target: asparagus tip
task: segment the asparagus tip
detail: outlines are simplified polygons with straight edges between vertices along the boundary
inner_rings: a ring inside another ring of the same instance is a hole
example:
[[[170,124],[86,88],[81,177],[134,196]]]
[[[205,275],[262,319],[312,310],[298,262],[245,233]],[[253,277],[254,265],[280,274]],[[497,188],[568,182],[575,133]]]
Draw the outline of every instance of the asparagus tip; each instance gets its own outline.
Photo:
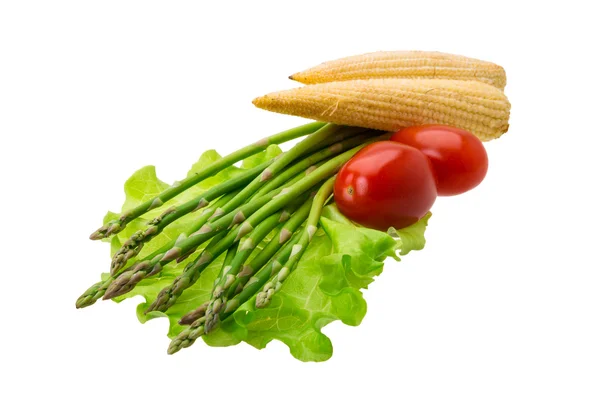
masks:
[[[167,303],[170,296],[170,287],[169,287],[162,289],[159,293],[153,303],[149,305],[147,309],[144,312],[144,314],[148,314],[149,312],[156,311],[164,311],[166,303]]]
[[[207,316],[204,327],[204,333],[207,334],[211,332],[215,327],[218,320],[217,316],[218,315],[214,314],[213,315]]]
[[[109,300],[120,295],[124,294],[128,292],[134,287],[137,282],[142,279],[141,275],[136,276],[136,279],[133,279],[135,275],[132,271],[127,271],[122,274],[116,279],[107,287],[106,291],[103,296],[103,300]]]
[[[88,296],[82,296],[76,300],[76,308],[79,309],[84,308],[90,306],[95,303],[95,301],[91,301],[91,298]]]
[[[104,236],[104,235],[98,231],[94,231],[89,237],[90,240],[99,240],[105,237]]]
[[[117,289],[109,287],[105,293],[102,298],[104,300],[109,300],[115,297],[119,294]]]
[[[109,230],[112,224],[105,224],[92,233],[89,237],[92,240],[98,240],[103,239],[109,235]]]
[[[181,346],[179,342],[180,341],[173,340],[170,344],[167,350],[167,354],[170,355],[172,355],[176,353],[180,350],[181,350]]]
[[[158,299],[151,304],[150,304],[144,312],[144,315],[146,315],[151,312],[156,310],[156,306],[155,306]]]
[[[255,302],[255,307],[258,308],[263,308],[266,304],[267,300],[267,296],[265,292],[260,292],[259,294],[258,292]]]

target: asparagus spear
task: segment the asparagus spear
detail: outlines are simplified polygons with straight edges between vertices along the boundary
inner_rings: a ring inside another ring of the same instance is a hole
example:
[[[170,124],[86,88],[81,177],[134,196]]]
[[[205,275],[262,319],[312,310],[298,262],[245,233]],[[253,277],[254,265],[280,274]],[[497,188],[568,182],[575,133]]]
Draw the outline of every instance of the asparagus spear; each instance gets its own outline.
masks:
[[[255,304],[257,308],[262,308],[268,305],[273,295],[280,290],[282,284],[292,271],[294,270],[316,231],[323,207],[326,202],[332,194],[335,179],[332,177],[322,185],[314,199],[306,225],[298,242],[293,247],[291,255],[284,265],[271,282],[267,283],[257,295]]]
[[[233,312],[258,292],[269,279],[278,274],[282,267],[287,261],[291,255],[294,247],[298,242],[300,238],[300,234],[295,234],[293,238],[288,242],[274,258],[274,259],[261,269],[252,277],[248,281],[244,286],[241,292],[227,302],[222,312],[221,319],[223,320],[230,316]]]
[[[291,254],[293,245],[296,243],[296,238],[292,238],[273,258],[269,263],[259,270],[256,276],[250,279],[242,291],[232,299],[227,302],[225,308],[221,313],[221,319],[224,320],[228,317],[242,304],[255,294],[258,289],[274,274],[278,271],[282,264],[284,264]],[[171,341],[168,350],[168,354],[173,354],[182,349],[188,347],[194,343],[196,339],[205,334],[205,327],[206,317],[201,317],[195,321],[187,328]]]
[[[319,166],[321,161],[326,160],[349,149],[353,148],[363,143],[373,137],[372,133],[367,133],[352,137],[328,146],[304,158],[280,173],[267,183],[257,192],[255,196],[263,195],[274,189],[284,185],[289,179],[304,171],[308,173],[312,172]]]
[[[244,265],[242,269],[236,276],[235,280],[227,290],[226,299],[232,298],[241,291],[246,283],[254,274],[258,270],[269,261],[285,243],[290,240],[295,231],[304,223],[309,214],[312,202],[312,196],[302,205],[283,226],[276,236],[248,263]]]
[[[309,174],[292,185],[285,188],[257,211],[242,223],[238,230],[238,239],[250,232],[257,223],[283,206],[315,184],[336,174],[342,166],[360,150],[369,144],[377,141],[389,139],[392,133],[385,133],[346,151],[328,160]]]
[[[136,286],[138,282],[161,271],[164,266],[176,259],[180,259],[192,253],[203,243],[212,238],[219,233],[243,220],[245,215],[250,215],[265,204],[269,202],[275,195],[283,190],[283,188],[279,188],[238,208],[225,215],[213,222],[207,223],[188,236],[178,241],[166,251],[158,254],[150,260],[146,260],[138,264],[133,268],[119,275],[108,287],[102,299],[106,300],[121,295],[130,291]],[[219,207],[215,212],[216,213],[223,208]]]
[[[261,175],[257,177],[249,184],[224,207],[224,212],[228,212],[233,209],[238,207],[254,194],[260,187],[264,185],[265,181],[269,180],[295,160],[313,149],[326,139],[333,136],[343,128],[332,124],[328,124],[305,138],[294,146],[288,151],[282,154],[269,166],[262,171]]]
[[[379,135],[383,133],[382,131],[378,131],[359,127],[343,126],[336,134],[329,136],[321,142],[310,149],[309,152],[314,152],[318,150],[336,143],[338,143],[355,136],[359,134],[363,134],[368,133],[370,137]]]
[[[265,218],[278,210],[321,181],[330,177],[336,173],[350,158],[366,145],[365,143],[347,151],[333,158],[326,162],[310,174],[306,176],[294,184],[285,188],[271,200],[254,213],[237,228],[237,238],[238,240],[253,230],[256,225]]]
[[[83,308],[93,305],[96,301],[104,296],[107,290],[115,279],[112,275],[108,278],[96,283],[86,290],[76,301],[76,308]],[[207,218],[221,206],[227,203],[235,194],[235,192],[224,196],[219,199],[203,211],[202,216],[188,231],[188,235],[198,230],[205,223]],[[116,275],[133,270],[138,264],[149,261],[172,248],[175,244],[177,240],[172,240],[151,254],[145,257],[137,263],[132,266],[125,271],[118,271]]]
[[[369,143],[367,142],[343,153],[329,160],[313,171],[310,175],[303,177],[291,186],[279,191],[279,196],[267,200],[267,204],[263,203],[268,195],[253,199],[247,204],[222,217],[226,221],[237,222],[245,218],[244,207],[252,209],[260,204],[260,209],[252,214],[252,220],[245,221],[237,230],[235,241],[251,231],[254,224],[265,218],[320,181],[336,173],[339,168],[358,151]],[[138,282],[144,278],[158,273],[166,263],[191,252],[204,242],[214,236],[217,232],[211,224],[203,226],[187,238],[178,242],[169,250],[156,255],[150,260],[146,259],[124,272],[107,286],[102,284],[103,298],[107,299],[121,295],[133,289]],[[389,133],[375,138],[368,142],[388,139]],[[223,229],[231,224],[222,224],[219,229]],[[89,299],[96,297],[89,294],[85,297]],[[218,224],[223,221],[219,219],[213,223]]]
[[[261,269],[255,276],[251,278],[241,292],[226,303],[222,310],[221,319],[226,319],[245,302],[252,297],[261,286],[266,285],[256,296],[256,304],[258,308],[266,306],[275,292],[280,288],[283,281],[294,269],[317,229],[317,225],[324,205],[332,193],[335,177],[331,177],[321,188],[313,200],[306,226],[299,239],[290,241],[278,254],[271,263]],[[180,333],[171,343],[168,349],[168,354],[173,354],[183,348],[188,347],[194,343],[197,338],[210,331],[208,327],[208,320],[206,316],[197,320],[185,330]],[[275,281],[265,284],[272,276]]]
[[[167,252],[149,261],[139,264],[134,269],[123,274],[109,285],[103,298],[108,299],[125,293],[133,289],[138,282],[144,278],[159,273],[164,265],[184,254],[189,254],[201,244],[212,237],[219,231],[240,222],[244,221],[238,229],[236,241],[251,231],[255,225],[292,201],[316,184],[334,174],[358,151],[367,144],[364,143],[332,158],[316,169],[309,175],[303,177],[289,187],[276,189],[268,194],[255,199],[219,218],[215,221],[204,225],[199,230],[177,244]],[[371,141],[379,140],[388,136],[388,134],[375,138]],[[351,140],[345,144],[354,144]],[[251,219],[245,220],[249,214]],[[335,146],[338,150],[340,146]],[[332,151],[331,147],[328,151]]]
[[[225,299],[231,298],[241,291],[244,285],[253,275],[258,270],[270,260],[292,236],[295,231],[306,219],[311,208],[312,198],[308,198],[304,203],[283,225],[269,242],[249,263],[245,264],[237,274],[234,281],[229,287],[226,292]],[[204,316],[208,307],[208,301],[198,308],[190,312],[182,317],[180,324],[188,325],[199,318]],[[230,265],[232,260],[228,262],[227,258],[223,265]],[[219,278],[215,282],[215,286],[218,284]]]
[[[178,323],[181,325],[190,325],[200,318],[204,317],[208,306],[208,302],[205,302],[197,308],[191,311],[186,314],[180,319]]]
[[[121,231],[129,222],[151,210],[160,206],[169,200],[203,180],[240,161],[267,148],[270,144],[280,144],[310,134],[326,125],[324,123],[316,122],[297,127],[271,136],[243,148],[219,160],[196,174],[181,181],[167,189],[155,197],[123,213],[116,219],[108,222],[90,235],[90,239],[96,240],[108,237]]]
[[[179,321],[179,325],[189,325],[198,319],[204,317],[206,310],[208,306],[209,302],[207,301],[201,305],[197,308],[189,312],[182,317]],[[222,266],[224,267],[231,264],[237,252],[237,246],[233,245],[227,251],[226,256],[223,262]]]
[[[227,235],[227,231],[220,233],[219,236],[225,234],[223,237],[215,238],[211,242],[197,258],[196,260],[186,266],[182,274],[175,279],[172,284],[162,290],[158,295],[156,299],[148,308],[145,312],[156,311],[165,311],[173,305],[184,291],[195,283],[203,271],[213,260],[239,240],[237,236],[236,230],[231,230]],[[267,232],[273,229],[277,222],[287,220],[291,214],[290,210],[285,210],[275,215],[273,219],[267,218],[270,224],[275,224]]]
[[[144,231],[138,231],[130,237],[114,255],[111,264],[111,274],[113,275],[123,267],[129,259],[137,255],[143,249],[144,244],[160,233],[167,226],[178,219],[190,213],[205,207],[212,201],[220,196],[231,192],[247,184],[264,170],[268,166],[274,161],[270,160],[260,165],[243,172],[237,176],[211,188],[199,196],[181,205],[167,209],[158,217],[148,223],[148,228]],[[200,226],[207,222],[215,210],[210,213],[202,214],[201,219],[203,222]],[[225,204],[219,204],[219,208]]]
[[[218,278],[214,286],[213,291],[206,313],[206,326],[207,332],[211,330],[217,320],[218,314],[222,306],[228,300],[224,295],[226,290],[230,288],[234,282],[243,265],[259,243],[284,219],[288,219],[290,214],[283,213],[281,214],[273,214],[260,223],[254,231],[244,241],[240,243],[237,254],[230,264],[226,264],[222,269]],[[290,208],[295,208],[295,205]]]
[[[183,331],[176,337],[171,342],[167,351],[168,354],[173,354],[182,349],[191,346],[195,341],[198,338],[204,334],[204,327],[205,317],[201,317],[194,321],[188,328]]]
[[[257,224],[294,200],[319,182],[333,175],[357,152],[368,143],[364,143],[329,160],[310,174],[289,187],[282,190],[262,207],[241,224],[239,228],[233,230],[228,237],[230,244],[220,251],[222,252],[233,243],[240,240],[244,236],[252,231]],[[200,235],[215,233],[211,231],[206,233],[202,232],[198,235],[189,237],[163,255],[162,258],[158,257],[145,265],[139,266],[137,270],[122,275],[111,284],[105,294],[104,299],[110,298],[127,292],[133,288],[143,277],[152,275],[160,271],[162,263],[170,261],[178,257],[181,253],[185,253],[190,244],[196,241],[202,242],[203,238],[197,239]],[[162,311],[172,304],[172,297],[177,297],[185,288],[189,287],[187,277],[179,276],[172,285],[176,288],[167,288],[162,291],[155,302],[151,305],[147,311],[156,310]],[[208,248],[198,258],[198,265],[192,269],[202,271],[212,261],[214,253],[207,252]],[[193,282],[197,280],[199,273],[189,273],[194,277]],[[252,204],[259,199],[255,199],[246,205]],[[382,137],[373,139],[377,140]],[[143,271],[139,270],[143,267]]]
[[[232,263],[238,251],[238,246],[236,245],[232,245],[227,251],[226,256],[221,267],[224,268]],[[219,278],[217,277],[214,284],[216,284],[216,283]]]
[[[110,276],[106,279],[96,283],[89,288],[77,299],[76,304],[76,309],[87,307],[92,305],[99,299],[103,296],[107,288],[112,282],[114,278]]]

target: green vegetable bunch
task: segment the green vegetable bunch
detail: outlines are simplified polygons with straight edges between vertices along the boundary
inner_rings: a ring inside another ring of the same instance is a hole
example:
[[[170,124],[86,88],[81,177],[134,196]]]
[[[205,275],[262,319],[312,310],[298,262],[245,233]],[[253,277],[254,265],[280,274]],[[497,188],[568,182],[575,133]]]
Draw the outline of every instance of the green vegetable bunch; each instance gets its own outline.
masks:
[[[315,122],[273,135],[224,157],[213,151],[205,152],[193,166],[184,180],[168,185],[157,178],[154,167],[144,167],[133,174],[125,184],[126,199],[121,214],[107,213],[103,226],[91,235],[91,239],[110,241],[112,260],[109,272],[82,294],[76,302],[77,309],[89,306],[101,298],[119,301],[141,294],[146,300],[138,306],[137,315],[141,322],[158,317],[167,317],[170,322],[169,336],[172,340],[167,352],[173,353],[191,345],[200,337],[210,346],[230,346],[244,341],[260,349],[276,338],[288,345],[293,356],[304,361],[324,361],[332,356],[332,343],[320,330],[327,324],[338,319],[351,326],[359,325],[366,312],[366,304],[361,293],[382,270],[385,259],[423,248],[428,215],[411,227],[386,233],[358,226],[347,219],[337,209],[332,198],[333,183],[338,169],[366,144],[390,138],[383,132]],[[305,137],[284,153],[277,145]]]

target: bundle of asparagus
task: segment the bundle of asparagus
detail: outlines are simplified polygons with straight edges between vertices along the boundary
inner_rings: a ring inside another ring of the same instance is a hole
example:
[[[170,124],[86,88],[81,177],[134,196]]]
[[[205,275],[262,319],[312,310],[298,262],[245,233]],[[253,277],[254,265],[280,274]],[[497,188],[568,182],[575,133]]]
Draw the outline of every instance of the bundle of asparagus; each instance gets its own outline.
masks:
[[[89,306],[100,298],[109,299],[128,293],[143,279],[157,274],[170,262],[183,260],[197,250],[199,246],[209,241],[208,245],[185,267],[183,273],[162,291],[147,311],[165,311],[175,303],[181,294],[195,283],[204,269],[222,253],[227,252],[227,256],[209,303],[200,310],[194,310],[182,320],[193,323],[194,328],[178,337],[174,343],[191,343],[189,339],[182,339],[186,335],[197,337],[199,328],[205,333],[210,332],[222,316],[226,316],[259,291],[256,301],[257,307],[264,307],[293,269],[316,231],[322,207],[330,200],[335,173],[359,150],[370,142],[384,139],[390,135],[374,131],[314,122],[271,136],[227,156],[203,171],[169,188],[156,197],[125,213],[96,230],[89,238],[96,240],[109,237],[125,228],[129,222],[164,203],[193,185],[229,166],[274,144],[306,136],[289,151],[206,191],[196,198],[178,206],[168,208],[158,217],[153,219],[146,230],[136,232],[115,254],[112,260],[110,276],[89,288],[75,303],[78,308]],[[183,216],[201,209],[194,228],[154,253],[128,266],[127,262],[137,255],[144,245],[167,226]],[[245,265],[257,245],[275,231],[275,237]],[[303,234],[294,236],[297,230],[304,223]],[[170,352],[178,350],[179,346],[171,345]]]

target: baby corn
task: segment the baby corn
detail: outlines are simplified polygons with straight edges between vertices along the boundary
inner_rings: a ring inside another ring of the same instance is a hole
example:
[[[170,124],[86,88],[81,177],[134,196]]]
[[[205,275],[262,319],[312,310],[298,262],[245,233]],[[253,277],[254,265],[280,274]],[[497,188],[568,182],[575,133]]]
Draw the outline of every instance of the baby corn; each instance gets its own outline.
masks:
[[[412,78],[466,80],[476,80],[503,89],[506,84],[506,77],[504,69],[500,66],[492,63],[458,55],[436,52],[414,51],[382,51],[344,58],[327,62],[290,76],[290,79],[307,84],[363,79],[384,78]]]
[[[471,132],[484,141],[497,138],[507,131],[510,111],[510,103],[502,91],[490,85],[476,81],[461,81],[437,79],[396,79],[390,78],[321,83],[269,94],[255,99],[253,105],[268,110],[343,125],[356,126],[387,131],[394,131],[407,126],[427,124],[441,124],[454,126]]]

